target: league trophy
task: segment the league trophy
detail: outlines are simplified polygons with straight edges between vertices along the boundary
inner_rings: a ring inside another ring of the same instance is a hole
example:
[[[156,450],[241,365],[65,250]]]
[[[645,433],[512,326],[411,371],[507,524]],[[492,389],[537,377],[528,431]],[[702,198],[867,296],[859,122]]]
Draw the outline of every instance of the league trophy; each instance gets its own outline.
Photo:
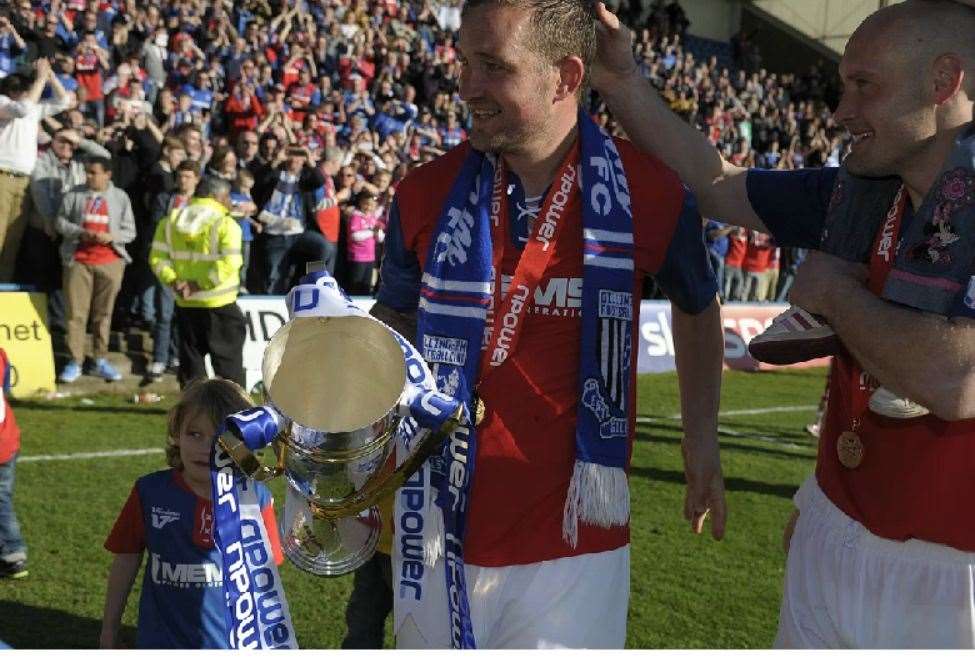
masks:
[[[400,487],[430,456],[441,449],[445,437],[467,418],[463,404],[434,392],[425,392],[423,409],[437,407],[440,413],[418,423],[431,431],[418,433],[406,456],[395,469],[391,456],[403,423],[416,427],[417,392],[408,378],[407,359],[416,352],[398,333],[356,307],[324,270],[307,275],[287,296],[291,318],[271,338],[262,360],[265,406],[233,416],[240,420],[255,416],[273,420],[275,436],[271,442],[276,459],[273,465],[262,464],[240,428],[231,424],[217,440],[247,477],[264,482],[283,473],[287,481],[281,543],[285,554],[298,568],[317,575],[332,576],[352,572],[371,557],[378,541],[382,522],[377,503]]]

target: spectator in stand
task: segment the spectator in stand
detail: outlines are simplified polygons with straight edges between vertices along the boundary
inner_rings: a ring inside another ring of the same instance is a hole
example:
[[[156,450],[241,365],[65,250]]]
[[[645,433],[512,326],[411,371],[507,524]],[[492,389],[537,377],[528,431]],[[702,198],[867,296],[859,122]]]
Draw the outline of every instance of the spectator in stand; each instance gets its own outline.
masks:
[[[705,221],[705,241],[707,245],[709,258],[717,281],[722,283],[722,288],[719,292],[724,302],[723,287],[725,272],[725,258],[729,249],[729,240],[728,235],[736,228],[710,219]]]
[[[16,72],[15,57],[19,55],[26,50],[27,45],[17,28],[7,16],[0,16],[0,78],[8,76]]]
[[[771,261],[775,248],[771,243],[770,236],[755,231],[751,231],[748,238],[746,250],[742,265],[743,276],[742,301],[755,302],[765,302],[769,297],[769,287],[771,280]]]
[[[261,209],[256,219],[261,223],[264,235],[265,265],[267,292],[274,295],[287,293],[291,279],[291,266],[300,265],[300,261],[325,261],[330,247],[324,237],[317,229],[314,216],[325,196],[323,178],[317,170],[308,164],[310,158],[306,149],[298,146],[288,147],[284,166],[274,170],[265,170],[262,188],[270,191],[269,197],[255,200]]]
[[[0,82],[0,282],[8,282],[12,279],[22,236],[27,226],[30,199],[27,193],[31,175],[36,165],[39,123],[43,119],[68,109],[72,103],[67,93],[53,74],[47,59],[38,59],[35,65],[35,80],[31,83],[19,74],[9,75]],[[52,102],[39,102],[46,83],[51,83],[55,96]]]
[[[356,207],[351,212],[348,219],[348,249],[347,260],[349,267],[347,291],[352,295],[371,295],[374,285],[376,261],[376,245],[384,241],[384,226],[377,212],[377,202],[375,193],[363,189],[356,197]]]
[[[180,368],[178,327],[174,323],[175,299],[172,289],[155,279],[153,290],[156,309],[155,320],[152,327],[153,347],[153,358],[147,370],[146,380],[150,381],[158,379],[167,371],[176,372]],[[154,221],[152,233],[155,238],[158,223],[175,212],[185,208],[190,202],[200,181],[199,166],[195,161],[183,159],[176,168],[172,191],[161,192],[156,198],[153,210]]]
[[[324,182],[323,191],[323,196],[315,216],[317,227],[327,243],[327,251],[324,261],[325,269],[335,275],[341,224],[341,212],[339,206],[339,200],[334,179],[341,169],[342,152],[336,146],[326,147],[319,169]]]
[[[70,359],[59,375],[60,382],[71,383],[80,377],[84,362],[86,329],[90,323],[94,329],[91,374],[110,382],[121,379],[121,374],[106,359],[112,311],[120,289],[125,265],[131,260],[124,246],[135,238],[136,230],[131,204],[127,193],[113,185],[111,160],[97,156],[89,159],[85,166],[86,184],[64,195],[56,220],[56,230],[62,237],[61,249],[67,317],[67,341]]]
[[[103,71],[111,70],[111,64],[108,52],[98,41],[95,30],[89,30],[84,33],[83,39],[75,51],[75,65],[76,77],[80,88],[85,89],[85,100],[82,110],[87,113],[93,113],[100,128],[105,125],[106,113],[105,103],[102,88],[104,80]]]
[[[30,182],[30,192],[36,217],[36,227],[28,227],[20,260],[29,268],[32,275],[25,278],[48,294],[48,328],[65,331],[64,300],[61,287],[62,267],[57,243],[56,218],[64,195],[71,190],[84,184],[86,180],[84,159],[92,156],[107,158],[111,155],[106,149],[91,140],[85,139],[74,129],[62,128],[55,132],[49,149],[38,157]]]
[[[788,295],[794,281],[798,268],[804,260],[809,250],[802,248],[783,248],[779,271],[779,277],[778,281],[775,302],[784,303],[788,301]]]
[[[448,112],[446,120],[446,124],[441,131],[441,143],[444,149],[448,150],[455,147],[467,139],[467,132],[458,124],[457,112]]]
[[[250,262],[251,248],[254,232],[262,231],[262,225],[253,218],[258,209],[252,198],[252,190],[254,183],[254,176],[249,170],[241,168],[237,173],[231,196],[231,200],[233,205],[232,214],[237,220],[242,232],[242,264],[240,274],[240,294],[248,294],[246,286]]]
[[[724,302],[737,302],[744,301],[746,293],[744,279],[743,264],[748,247],[748,236],[747,231],[735,226],[728,235],[728,248],[725,259],[723,284],[722,282]]]
[[[235,142],[235,152],[237,156],[238,164],[241,169],[249,169],[253,175],[252,163],[256,162],[258,151],[258,134],[251,129],[247,129],[238,133]]]
[[[224,111],[230,131],[234,134],[241,134],[252,133],[257,128],[258,124],[265,115],[265,110],[256,94],[252,83],[241,81],[235,85],[233,90],[225,102]],[[257,138],[254,136],[255,148]]]

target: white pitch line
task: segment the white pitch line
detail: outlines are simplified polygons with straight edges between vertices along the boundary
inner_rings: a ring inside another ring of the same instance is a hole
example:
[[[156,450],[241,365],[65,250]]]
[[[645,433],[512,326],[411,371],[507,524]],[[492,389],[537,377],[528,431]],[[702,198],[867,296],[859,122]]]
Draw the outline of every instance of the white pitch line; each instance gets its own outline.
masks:
[[[747,416],[760,415],[766,414],[814,411],[818,409],[816,405],[797,405],[795,406],[782,406],[762,408],[756,408],[721,411],[717,414],[721,417]],[[669,419],[681,419],[681,414],[666,417]]]
[[[134,449],[66,454],[30,455],[18,458],[18,463],[92,459],[107,457],[124,457],[162,453],[164,449],[152,448],[146,449]],[[817,406],[809,405],[785,406],[762,408],[731,410],[719,412],[719,416],[746,416],[776,413],[807,411],[817,410]],[[733,436],[739,436],[774,442],[783,445],[798,448],[806,448],[769,437],[742,434],[726,428],[720,428],[721,433]],[[653,421],[654,417],[645,417],[641,416],[636,419],[638,423],[647,423]],[[670,420],[681,420],[680,414],[662,418]]]
[[[144,455],[163,453],[163,449],[157,448],[149,448],[145,449],[128,449],[111,451],[91,452],[64,454],[28,455],[23,457],[19,457],[17,463],[34,462],[59,461],[72,460],[80,460],[107,457],[120,457]]]

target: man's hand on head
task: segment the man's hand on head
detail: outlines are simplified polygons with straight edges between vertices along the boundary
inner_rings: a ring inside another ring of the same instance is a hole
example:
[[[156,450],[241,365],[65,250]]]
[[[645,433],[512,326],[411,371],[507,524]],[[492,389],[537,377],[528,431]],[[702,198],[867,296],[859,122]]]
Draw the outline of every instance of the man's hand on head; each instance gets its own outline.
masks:
[[[633,55],[632,40],[632,33],[601,1],[596,4],[597,30],[597,56],[592,67],[592,85],[597,91],[604,92],[620,84],[637,71],[637,66]]]
[[[829,318],[833,300],[855,287],[862,288],[865,284],[868,272],[866,265],[848,261],[819,251],[811,251],[799,268],[789,295],[790,302],[811,313],[818,314]]]

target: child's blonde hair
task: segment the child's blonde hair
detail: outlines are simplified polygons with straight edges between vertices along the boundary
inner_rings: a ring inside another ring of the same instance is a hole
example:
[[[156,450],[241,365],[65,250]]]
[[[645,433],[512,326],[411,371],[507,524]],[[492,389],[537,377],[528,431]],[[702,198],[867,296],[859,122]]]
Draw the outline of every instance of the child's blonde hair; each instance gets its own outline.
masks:
[[[167,464],[173,468],[181,470],[183,466],[179,456],[177,441],[180,432],[190,418],[201,413],[206,414],[217,429],[227,416],[253,406],[253,402],[242,387],[236,383],[222,378],[200,379],[191,382],[182,392],[179,400],[168,413],[167,439],[165,450]]]

